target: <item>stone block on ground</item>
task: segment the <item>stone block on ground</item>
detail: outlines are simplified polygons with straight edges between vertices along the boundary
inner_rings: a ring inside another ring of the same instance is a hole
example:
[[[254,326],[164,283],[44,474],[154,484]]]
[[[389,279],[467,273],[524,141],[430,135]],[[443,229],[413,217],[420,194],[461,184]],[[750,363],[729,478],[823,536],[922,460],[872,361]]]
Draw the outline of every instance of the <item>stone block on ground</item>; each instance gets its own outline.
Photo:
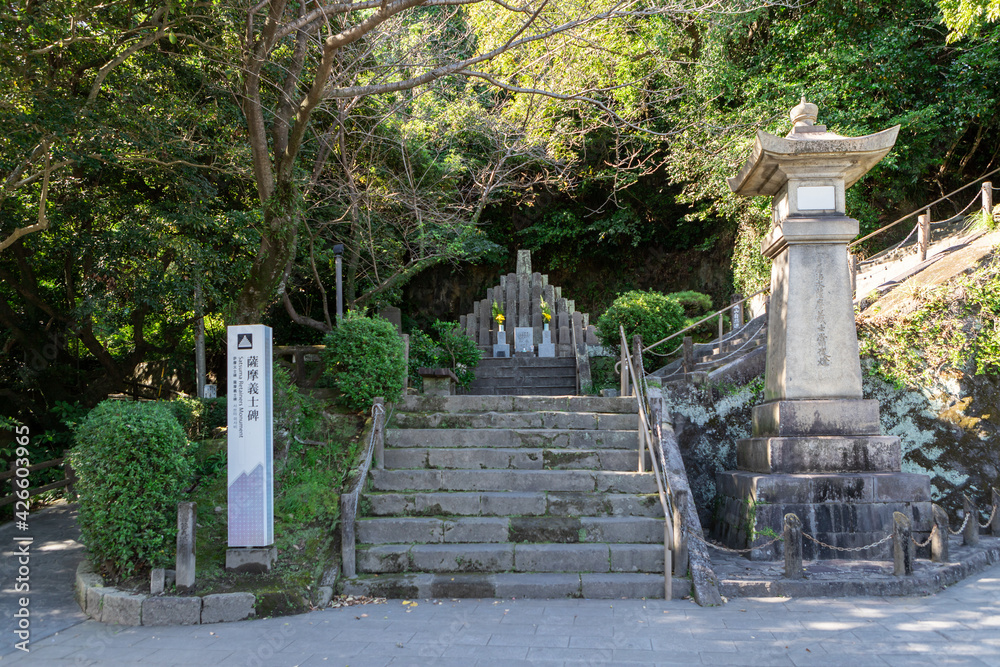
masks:
[[[145,595],[132,594],[126,592],[110,589],[103,596],[103,605],[100,620],[105,623],[115,625],[137,626],[141,624],[143,601],[147,599]]]
[[[142,624],[146,626],[191,625],[200,623],[201,617],[202,599],[198,597],[184,597],[166,596],[164,597],[147,597],[142,604]]]
[[[204,596],[202,600],[201,623],[213,623],[238,621],[254,615],[255,596],[248,592],[237,592],[235,593],[213,594]]]

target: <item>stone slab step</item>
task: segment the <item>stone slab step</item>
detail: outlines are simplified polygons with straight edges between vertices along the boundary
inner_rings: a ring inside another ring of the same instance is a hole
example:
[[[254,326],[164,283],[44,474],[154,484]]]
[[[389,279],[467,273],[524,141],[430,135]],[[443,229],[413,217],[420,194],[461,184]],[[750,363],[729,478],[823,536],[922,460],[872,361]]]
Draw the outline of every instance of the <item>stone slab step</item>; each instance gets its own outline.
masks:
[[[485,387],[472,387],[461,391],[463,395],[486,396],[520,396],[524,394],[525,390],[519,387],[497,387],[493,386]],[[569,393],[574,393],[575,388],[560,386],[561,387],[540,388],[536,387],[531,389],[532,396],[564,396]]]
[[[523,429],[528,428],[551,429],[624,430],[638,428],[638,416],[634,414],[620,414],[581,412],[536,411],[538,412],[499,412],[465,413],[429,412],[425,413],[407,412],[398,412],[392,418],[390,427],[403,428],[488,428]]]
[[[566,492],[453,492],[444,491],[416,493],[370,493],[362,495],[368,516],[523,516],[618,516],[663,517],[662,510],[657,493],[642,494]]]
[[[656,481],[652,473],[613,471],[567,470],[397,470],[373,469],[371,473],[374,491],[444,490],[453,491],[563,491],[625,493],[657,493]]]
[[[662,574],[637,573],[445,573],[441,574],[419,573],[415,574],[389,574],[342,580],[342,593],[349,595],[364,595],[397,599],[411,598],[527,598],[540,599],[573,598],[615,599],[628,598],[664,598],[664,578]],[[690,579],[672,578],[672,598],[678,599],[691,593]]]
[[[399,412],[523,412],[546,411],[610,413],[637,413],[636,400],[632,397],[606,397],[565,395],[556,397],[520,396],[454,396],[440,397],[419,395],[421,396],[406,396],[398,405]]]
[[[357,537],[359,544],[440,543],[510,543],[523,542],[594,543],[598,542],[619,543],[663,544],[663,519],[648,517],[577,517],[537,516],[533,517],[463,517],[446,519],[430,517],[387,517],[359,519],[356,524]]]
[[[621,471],[636,470],[638,465],[638,453],[625,450],[591,450],[512,448],[387,448],[384,453],[385,469],[474,469],[561,470],[581,469]]]
[[[387,544],[361,547],[357,552],[357,569],[361,573],[444,572],[626,572],[663,573],[664,549],[662,544],[488,544]]]
[[[462,448],[466,447],[487,448],[509,448],[520,447],[550,449],[605,449],[638,451],[638,435],[636,430],[527,429],[387,429],[386,434],[386,446],[398,448]]]

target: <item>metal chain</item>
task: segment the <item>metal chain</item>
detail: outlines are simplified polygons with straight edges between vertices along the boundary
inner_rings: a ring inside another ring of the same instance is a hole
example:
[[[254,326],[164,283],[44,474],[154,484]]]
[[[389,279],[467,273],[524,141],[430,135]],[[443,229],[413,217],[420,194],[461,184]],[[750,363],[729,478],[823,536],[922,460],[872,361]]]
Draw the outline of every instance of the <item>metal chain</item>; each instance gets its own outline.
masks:
[[[782,539],[783,537],[779,536],[763,544],[743,549],[734,549],[726,547],[709,542],[699,535],[691,533],[691,537],[712,548],[726,553],[741,554],[748,553],[754,550],[767,547]]]
[[[803,532],[802,535],[807,538],[820,545],[837,551],[848,552],[856,552],[865,550],[879,546],[889,540],[894,536],[891,532],[877,542],[867,545],[859,547],[839,547],[825,543],[812,536],[807,533]]]
[[[948,531],[953,535],[958,535],[962,534],[968,523],[973,512],[966,512],[964,521],[961,526],[958,530],[952,530],[948,525]]]
[[[997,514],[998,508],[998,504],[993,504],[992,511],[990,516],[984,524],[979,524],[981,529],[985,529],[990,527],[993,521]]]
[[[932,528],[928,537],[923,543],[919,542],[911,536],[911,539],[916,547],[922,548],[929,545],[937,529],[936,523]]]

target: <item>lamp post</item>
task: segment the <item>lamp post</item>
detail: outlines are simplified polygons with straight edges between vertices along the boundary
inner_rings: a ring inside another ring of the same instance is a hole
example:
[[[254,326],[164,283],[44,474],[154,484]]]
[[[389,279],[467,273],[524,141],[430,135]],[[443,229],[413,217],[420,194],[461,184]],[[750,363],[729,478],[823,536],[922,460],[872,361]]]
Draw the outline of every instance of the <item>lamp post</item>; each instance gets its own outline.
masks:
[[[342,256],[344,249],[344,244],[334,244],[333,249],[335,256],[336,292],[336,317],[338,326],[343,317],[343,301],[342,278]]]

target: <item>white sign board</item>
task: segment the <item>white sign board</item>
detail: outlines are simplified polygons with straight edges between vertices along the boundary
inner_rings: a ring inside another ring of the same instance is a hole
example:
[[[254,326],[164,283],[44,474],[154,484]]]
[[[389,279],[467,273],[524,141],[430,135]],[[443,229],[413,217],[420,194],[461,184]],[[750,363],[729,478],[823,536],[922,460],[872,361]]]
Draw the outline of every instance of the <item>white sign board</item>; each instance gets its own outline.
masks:
[[[835,195],[835,188],[832,186],[801,186],[797,188],[798,206],[799,210],[836,210]]]
[[[228,547],[260,547],[273,545],[273,453],[272,333],[269,327],[262,325],[228,326]]]

